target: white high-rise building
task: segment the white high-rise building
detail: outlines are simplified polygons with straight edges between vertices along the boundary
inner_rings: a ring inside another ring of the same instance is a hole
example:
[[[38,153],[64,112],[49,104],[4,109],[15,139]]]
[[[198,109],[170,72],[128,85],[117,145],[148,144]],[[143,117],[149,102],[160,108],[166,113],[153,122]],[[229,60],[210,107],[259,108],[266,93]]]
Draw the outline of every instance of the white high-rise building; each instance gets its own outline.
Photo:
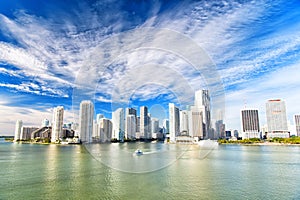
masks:
[[[300,115],[295,115],[294,118],[295,118],[295,122],[296,132],[297,136],[300,137]]]
[[[141,106],[140,109],[140,138],[147,139],[151,139],[152,135],[151,137],[151,119],[148,113],[148,108],[145,106]]]
[[[126,117],[125,132],[125,137],[126,139],[130,139],[131,140],[136,138],[136,116],[132,114],[128,114]]]
[[[198,108],[194,106],[191,106],[189,112],[188,111],[189,119],[189,136],[200,139],[204,139],[203,122],[203,109]]]
[[[194,105],[197,110],[201,109],[203,117],[203,127],[204,125],[203,131],[204,129],[203,136],[204,138],[215,139],[213,135],[211,133],[211,117],[210,102],[210,98],[208,90],[199,90],[195,92],[195,101]]]
[[[79,122],[80,130],[80,140],[84,143],[91,143],[92,141],[93,128],[94,110],[94,106],[92,102],[88,100],[84,101],[83,100],[80,104]]]
[[[20,137],[22,129],[23,124],[22,120],[17,120],[16,122],[15,129],[15,134],[14,139],[15,143],[16,141],[20,140]]]
[[[61,106],[57,106],[59,107],[54,108],[53,112],[52,127],[51,142],[56,142],[62,134],[63,128],[63,122],[64,108]]]
[[[101,118],[98,125],[100,132],[100,142],[110,142],[112,138],[112,130],[113,126],[111,121],[110,120],[105,118]]]
[[[179,112],[179,108],[178,108],[173,104],[175,103],[169,103],[169,120],[170,138],[170,142],[176,142],[176,137],[180,135],[180,121]]]
[[[118,141],[123,142],[124,142],[125,131],[125,127],[124,110],[123,108],[119,108],[113,112],[112,115],[112,125],[113,123],[112,139],[120,140]]]
[[[268,132],[267,137],[270,138],[279,137],[284,138],[288,138],[290,134],[289,134],[287,122],[286,109],[285,102],[279,99],[274,99],[276,100],[271,100],[267,101],[266,106],[266,112],[267,120]]]
[[[186,110],[181,110],[180,113],[180,134],[183,135],[189,135],[189,120],[188,111]]]
[[[246,109],[241,111],[241,115],[242,129],[243,134],[242,138],[245,139],[256,138],[260,138],[260,128],[259,123],[258,110],[254,109]]]

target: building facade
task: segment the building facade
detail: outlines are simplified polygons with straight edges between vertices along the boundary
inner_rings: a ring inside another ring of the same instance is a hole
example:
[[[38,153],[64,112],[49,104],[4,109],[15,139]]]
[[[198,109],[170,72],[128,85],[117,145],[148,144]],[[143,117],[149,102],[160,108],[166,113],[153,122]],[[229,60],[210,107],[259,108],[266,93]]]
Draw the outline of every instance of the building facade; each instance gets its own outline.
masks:
[[[16,122],[15,129],[15,133],[14,140],[15,142],[20,140],[21,133],[23,124],[22,120],[17,120]]]
[[[62,136],[63,126],[63,122],[64,108],[61,106],[57,106],[59,107],[54,108],[53,113],[52,130],[51,138],[51,142],[55,142],[59,140],[60,139],[58,138]]]
[[[297,136],[300,137],[300,115],[295,115],[294,118],[295,118],[295,122],[296,132]]]
[[[180,135],[180,123],[179,108],[174,105],[176,104],[172,103],[169,103],[169,120],[170,142],[176,142],[176,137]]]
[[[261,138],[260,135],[260,128],[259,123],[258,110],[254,109],[246,109],[241,111],[241,122],[243,135],[242,138],[244,139],[257,138]]]
[[[210,100],[209,91],[207,90],[199,90],[195,92],[195,100],[194,104],[195,108],[202,111],[203,121],[203,137],[206,138],[211,139],[215,139],[213,134],[210,134],[211,130],[211,115],[210,104]]]
[[[113,112],[112,115],[112,122],[113,126],[112,135],[112,139],[117,140],[121,141],[119,142],[124,142],[125,131],[125,127],[124,110],[123,108],[119,108]]]
[[[287,122],[286,109],[285,102],[279,99],[273,99],[275,100],[271,100],[267,101],[266,106],[267,125],[268,129],[267,137],[270,138],[278,137],[283,138],[288,138],[290,134],[289,134]]]
[[[92,142],[93,126],[94,110],[94,106],[92,102],[87,100],[86,101],[82,101],[80,104],[79,123],[79,134],[81,142],[86,143],[90,143]]]

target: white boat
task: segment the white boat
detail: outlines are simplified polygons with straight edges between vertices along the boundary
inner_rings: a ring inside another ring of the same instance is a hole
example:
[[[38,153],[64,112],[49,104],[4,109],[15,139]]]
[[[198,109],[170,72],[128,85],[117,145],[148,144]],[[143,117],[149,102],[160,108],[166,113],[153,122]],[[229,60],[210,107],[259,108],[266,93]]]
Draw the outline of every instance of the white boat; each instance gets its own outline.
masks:
[[[143,155],[143,152],[139,149],[138,148],[135,152],[136,155]]]
[[[201,147],[199,148],[206,149],[214,149],[218,147],[218,142],[216,141],[211,140],[207,139],[209,140],[200,140],[198,143],[198,145]]]

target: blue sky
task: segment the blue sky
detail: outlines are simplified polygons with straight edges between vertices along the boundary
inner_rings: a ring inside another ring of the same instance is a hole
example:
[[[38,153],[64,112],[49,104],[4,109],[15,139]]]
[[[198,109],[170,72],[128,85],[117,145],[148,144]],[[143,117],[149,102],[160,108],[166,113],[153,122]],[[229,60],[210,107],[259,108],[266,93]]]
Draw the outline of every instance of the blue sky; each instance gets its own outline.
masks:
[[[120,105],[136,107],[143,105],[148,106],[154,117],[167,118],[167,102],[174,102],[183,109],[188,105],[193,104],[193,91],[207,87],[212,93],[214,113],[222,112],[227,129],[240,129],[240,108],[258,108],[261,125],[265,124],[265,103],[268,99],[279,98],[285,100],[289,122],[293,123],[293,115],[300,113],[300,63],[300,2],[295,0],[286,2],[282,0],[236,1],[150,1],[54,1],[11,0],[2,2],[0,8],[0,135],[13,135],[15,120],[22,119],[25,126],[40,125],[44,117],[51,120],[53,107],[63,105],[65,109],[65,122],[77,120],[79,102],[84,99],[91,99],[95,104],[96,112],[111,118],[111,111]]]

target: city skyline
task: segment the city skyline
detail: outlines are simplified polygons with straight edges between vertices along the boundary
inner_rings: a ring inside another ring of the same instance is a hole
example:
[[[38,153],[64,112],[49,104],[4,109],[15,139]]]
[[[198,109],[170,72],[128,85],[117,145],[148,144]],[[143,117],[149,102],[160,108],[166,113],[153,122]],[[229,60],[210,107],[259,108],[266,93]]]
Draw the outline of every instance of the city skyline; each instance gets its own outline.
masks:
[[[79,102],[89,96],[95,107],[95,113],[102,113],[109,119],[120,103],[125,103],[128,107],[137,108],[147,106],[152,116],[161,120],[168,118],[168,102],[173,102],[183,111],[184,105],[193,105],[193,92],[207,86],[210,77],[201,76],[207,71],[195,70],[185,57],[181,57],[168,51],[160,51],[156,49],[132,49],[128,40],[115,46],[108,46],[114,50],[122,49],[124,53],[107,61],[111,65],[101,68],[95,63],[99,62],[100,53],[110,52],[110,48],[104,48],[100,45],[112,39],[130,31],[134,33],[149,27],[155,30],[168,29],[192,39],[197,46],[201,47],[216,66],[216,75],[224,86],[225,102],[224,122],[227,129],[240,129],[240,109],[254,107],[258,109],[261,125],[266,124],[265,100],[281,98],[285,101],[288,121],[293,123],[295,115],[300,113],[299,97],[300,91],[300,61],[300,40],[298,34],[300,27],[299,1],[253,1],[249,2],[227,1],[214,3],[209,1],[194,2],[190,1],[174,2],[139,3],[82,1],[62,2],[58,1],[33,3],[29,1],[13,0],[4,2],[0,6],[0,135],[14,135],[16,120],[22,120],[24,125],[39,126],[42,119],[52,119],[53,109],[58,106],[64,106],[64,121],[70,122],[79,117]],[[139,37],[133,40],[137,39],[133,46],[142,41]],[[177,47],[184,46],[179,39]],[[125,96],[119,96],[118,90]]]

